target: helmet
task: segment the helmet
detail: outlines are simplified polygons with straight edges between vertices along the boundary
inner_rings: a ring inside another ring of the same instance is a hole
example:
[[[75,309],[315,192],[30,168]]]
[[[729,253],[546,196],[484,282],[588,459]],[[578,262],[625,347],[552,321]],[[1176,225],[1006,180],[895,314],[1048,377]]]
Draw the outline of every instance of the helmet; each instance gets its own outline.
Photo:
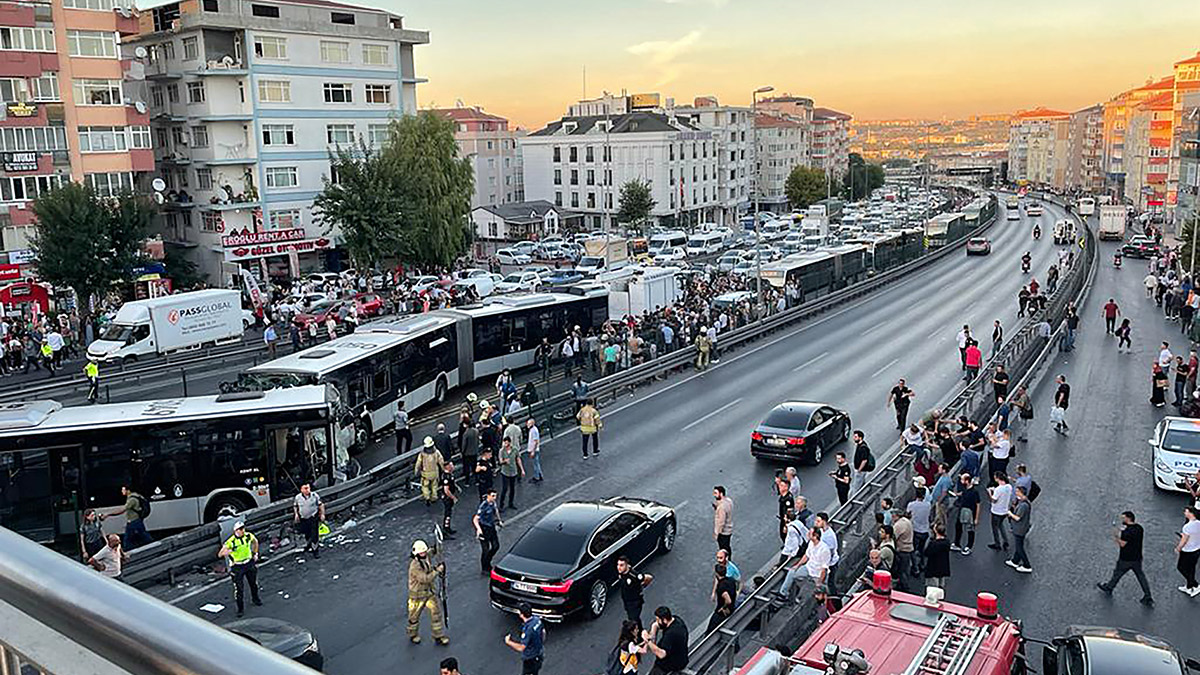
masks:
[[[475,392],[471,392],[466,395],[466,400],[471,403],[473,403],[479,398]]]
[[[487,410],[490,406],[490,405],[486,399],[483,399],[479,401],[479,406],[481,410]]]
[[[412,549],[412,555],[420,555],[428,552],[429,548],[427,544],[422,540],[419,539],[413,542]]]
[[[245,525],[243,521],[239,520],[234,523],[233,529],[235,530],[244,529]]]
[[[426,448],[432,448],[435,444],[434,439],[430,436],[425,436],[423,440],[423,446]]]

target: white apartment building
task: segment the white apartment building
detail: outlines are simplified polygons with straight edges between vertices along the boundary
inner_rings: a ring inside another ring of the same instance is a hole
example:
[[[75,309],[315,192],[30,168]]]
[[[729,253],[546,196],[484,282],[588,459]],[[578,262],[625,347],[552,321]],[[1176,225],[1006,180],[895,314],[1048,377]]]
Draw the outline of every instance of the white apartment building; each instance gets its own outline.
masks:
[[[741,214],[749,209],[752,195],[754,162],[754,127],[753,112],[750,107],[722,106],[713,97],[699,97],[692,106],[674,108],[675,114],[681,118],[689,119],[693,125],[713,132],[716,145],[718,178],[717,183],[719,208],[715,222],[725,226],[735,226]]]
[[[849,169],[849,126],[852,119],[850,115],[827,108],[814,108],[812,115],[812,142],[810,154],[812,161],[810,166],[823,169],[830,175],[837,177],[845,176]]]
[[[1069,158],[1067,168],[1066,187],[1098,194],[1104,190],[1103,146],[1104,108],[1100,103],[1071,113],[1068,143],[1069,147]]]
[[[1069,138],[1070,118],[1069,113],[1041,108],[1016,113],[1010,121],[1009,150],[1009,178],[1014,181],[1025,180],[1038,184],[1049,185],[1060,188],[1064,187],[1069,157]]]
[[[752,181],[752,190],[757,193],[758,209],[775,211],[786,210],[788,203],[785,188],[787,179],[795,166],[810,166],[807,140],[809,127],[803,120],[787,114],[759,112],[756,119],[757,163],[756,175]]]
[[[614,225],[621,186],[632,180],[649,181],[655,205],[652,215],[659,223],[688,227],[714,221],[721,209],[717,134],[692,122],[689,117],[663,112],[636,111],[628,113],[592,116],[567,116],[519,139],[522,154],[526,201],[541,200],[584,214],[583,227],[593,229]]]
[[[517,141],[525,133],[521,129],[509,129],[509,121],[505,118],[484,112],[480,107],[459,106],[454,108],[436,109],[431,111],[453,121],[456,125],[455,135],[460,157],[469,159],[473,167],[475,184],[472,200],[472,208],[505,204],[524,201],[524,182],[520,147]]]
[[[224,284],[244,265],[266,275],[292,275],[342,264],[337,235],[314,217],[312,203],[330,173],[329,148],[350,145],[360,138],[377,145],[386,137],[390,119],[417,111],[413,47],[429,41],[428,32],[404,29],[401,17],[383,11],[320,0],[201,0],[160,6],[142,13],[142,31],[134,43],[144,47],[158,175],[165,182],[164,240],[184,248],[211,282]]]

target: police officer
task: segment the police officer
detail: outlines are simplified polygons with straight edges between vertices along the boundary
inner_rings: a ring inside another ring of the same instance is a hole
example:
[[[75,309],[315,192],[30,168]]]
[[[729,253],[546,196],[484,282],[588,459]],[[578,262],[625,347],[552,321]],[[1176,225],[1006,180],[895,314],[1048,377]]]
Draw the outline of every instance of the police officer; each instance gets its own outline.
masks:
[[[497,491],[491,487],[487,492],[483,501],[481,501],[473,518],[473,522],[477,537],[481,545],[481,573],[485,575],[490,573],[492,559],[500,546],[498,536],[497,528],[504,525],[500,518],[497,505]]]
[[[617,559],[618,584],[628,620],[636,623],[639,631],[643,627],[640,616],[644,605],[643,589],[650,584],[653,579],[652,575],[637,572],[632,566],[628,558],[622,555]]]
[[[449,644],[449,638],[445,635],[442,612],[438,590],[438,576],[445,573],[444,563],[433,564],[429,556],[436,552],[436,547],[431,549],[423,540],[417,540],[413,543],[408,575],[408,599],[407,603],[408,615],[407,631],[410,639],[414,644],[420,642],[419,630],[422,613],[429,612],[433,637],[439,645]]]
[[[257,571],[256,564],[259,554],[259,543],[254,534],[246,532],[243,521],[237,521],[234,526],[233,535],[225,542],[218,555],[223,558],[230,558],[230,570],[234,585],[234,595],[237,606],[237,617],[244,615],[244,597],[243,582],[248,583],[253,604],[259,607],[263,604],[259,596],[259,588],[257,584]]]
[[[98,397],[98,382],[99,368],[94,357],[90,357],[84,368],[84,372],[89,384],[88,399],[89,403],[95,403]]]
[[[509,633],[504,636],[505,644],[521,655],[522,668],[521,675],[539,675],[544,659],[544,648],[545,630],[541,618],[533,614],[531,606],[523,601],[518,608],[518,614],[522,622],[520,640],[515,640]]]
[[[44,366],[52,378],[55,373],[55,367],[53,358],[54,354],[53,350],[48,341],[44,337],[40,347],[41,360]]]
[[[443,530],[447,538],[452,538],[456,531],[452,527],[452,517],[453,509],[457,501],[457,494],[458,490],[454,476],[454,463],[448,460],[444,462],[440,482],[439,494],[443,507]]]

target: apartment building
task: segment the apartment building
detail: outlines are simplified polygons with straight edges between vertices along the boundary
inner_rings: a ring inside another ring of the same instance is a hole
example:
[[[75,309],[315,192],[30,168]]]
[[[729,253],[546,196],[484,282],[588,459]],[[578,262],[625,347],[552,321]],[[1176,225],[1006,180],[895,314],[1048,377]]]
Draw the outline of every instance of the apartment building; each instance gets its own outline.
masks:
[[[1124,198],[1140,210],[1163,209],[1167,204],[1167,193],[1173,136],[1174,96],[1172,91],[1164,91],[1133,106],[1124,140],[1124,162],[1126,170]]]
[[[1173,65],[1173,108],[1171,157],[1168,171],[1166,205],[1169,211],[1174,210],[1179,201],[1182,184],[1183,157],[1182,153],[1188,130],[1193,126],[1196,113],[1194,106],[1190,107],[1184,101],[1191,95],[1200,92],[1200,51],[1193,56],[1177,62]]]
[[[1068,136],[1068,157],[1066,179],[1066,187],[1091,193],[1100,193],[1104,187],[1103,148],[1104,107],[1099,103],[1074,112],[1070,114]]]
[[[795,166],[811,166],[806,143],[809,127],[804,121],[786,114],[759,113],[755,120],[757,144],[756,159],[757,163],[755,180],[758,206],[760,210],[782,211],[789,207],[785,188],[787,179]]]
[[[845,176],[849,169],[849,133],[852,116],[832,109],[817,107],[812,111],[812,123],[811,166],[824,169],[828,175],[839,177]]]
[[[714,222],[726,226],[734,226],[742,214],[750,208],[753,183],[754,149],[754,122],[751,107],[721,105],[715,97],[697,97],[692,106],[675,107],[674,112],[678,117],[688,119],[695,127],[712,131],[716,143],[718,206]]]
[[[460,157],[469,159],[474,170],[475,187],[472,199],[472,208],[505,204],[524,201],[524,187],[521,155],[518,140],[524,133],[521,129],[509,129],[509,119],[485,112],[479,107],[458,106],[454,108],[436,109],[431,111],[453,121],[456,125],[455,136]]]
[[[635,110],[624,113],[564,117],[519,139],[523,160],[526,201],[540,200],[584,214],[583,227],[593,230],[613,226],[621,187],[630,180],[648,181],[655,204],[652,215],[658,223],[686,227],[715,220],[722,209],[719,175],[718,133],[698,126],[687,116],[651,110]]]
[[[1065,187],[1069,152],[1070,115],[1065,112],[1040,107],[1035,109],[1018,112],[1010,119],[1009,136],[1009,180],[1026,181],[1061,188]]]
[[[387,137],[389,120],[417,111],[413,49],[429,42],[428,32],[404,28],[402,17],[384,11],[321,0],[185,0],[144,11],[135,45],[145,48],[150,111],[157,171],[165,195],[163,233],[168,243],[183,248],[212,283],[224,283],[245,266],[265,276],[290,276],[342,264],[339,236],[313,214],[312,201],[330,177],[329,149],[349,145],[360,138],[377,145]]]
[[[1200,218],[1200,89],[1184,93],[1180,98],[1180,123],[1174,130],[1178,143],[1180,163],[1179,179],[1177,187],[1177,198],[1176,221],[1182,223],[1193,218]]]
[[[0,266],[0,280],[11,281],[29,272],[33,258],[29,243],[35,217],[28,206],[38,195],[68,181],[85,182],[105,196],[133,188],[137,174],[153,170],[149,121],[140,94],[143,74],[130,53],[124,52],[123,39],[137,33],[139,22],[127,3],[113,0],[49,0],[0,3],[0,94],[3,98],[3,116],[0,120],[0,232],[7,265]]]
[[[1137,106],[1146,100],[1161,93],[1174,90],[1173,76],[1157,79],[1147,79],[1145,85],[1119,93],[1104,104],[1104,120],[1103,139],[1106,191],[1121,198],[1126,192],[1126,175],[1128,168],[1126,158],[1126,133],[1133,113]]]

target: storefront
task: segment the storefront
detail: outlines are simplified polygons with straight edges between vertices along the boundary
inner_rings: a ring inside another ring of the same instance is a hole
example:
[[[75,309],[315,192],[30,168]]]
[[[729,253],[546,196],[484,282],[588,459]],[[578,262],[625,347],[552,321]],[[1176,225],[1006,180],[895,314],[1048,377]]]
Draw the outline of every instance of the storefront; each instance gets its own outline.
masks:
[[[221,240],[225,262],[250,271],[261,279],[273,279],[283,281],[301,277],[308,272],[323,269],[326,254],[333,249],[333,241],[326,237],[308,238],[303,228],[291,228],[254,232],[244,231],[227,233]]]

